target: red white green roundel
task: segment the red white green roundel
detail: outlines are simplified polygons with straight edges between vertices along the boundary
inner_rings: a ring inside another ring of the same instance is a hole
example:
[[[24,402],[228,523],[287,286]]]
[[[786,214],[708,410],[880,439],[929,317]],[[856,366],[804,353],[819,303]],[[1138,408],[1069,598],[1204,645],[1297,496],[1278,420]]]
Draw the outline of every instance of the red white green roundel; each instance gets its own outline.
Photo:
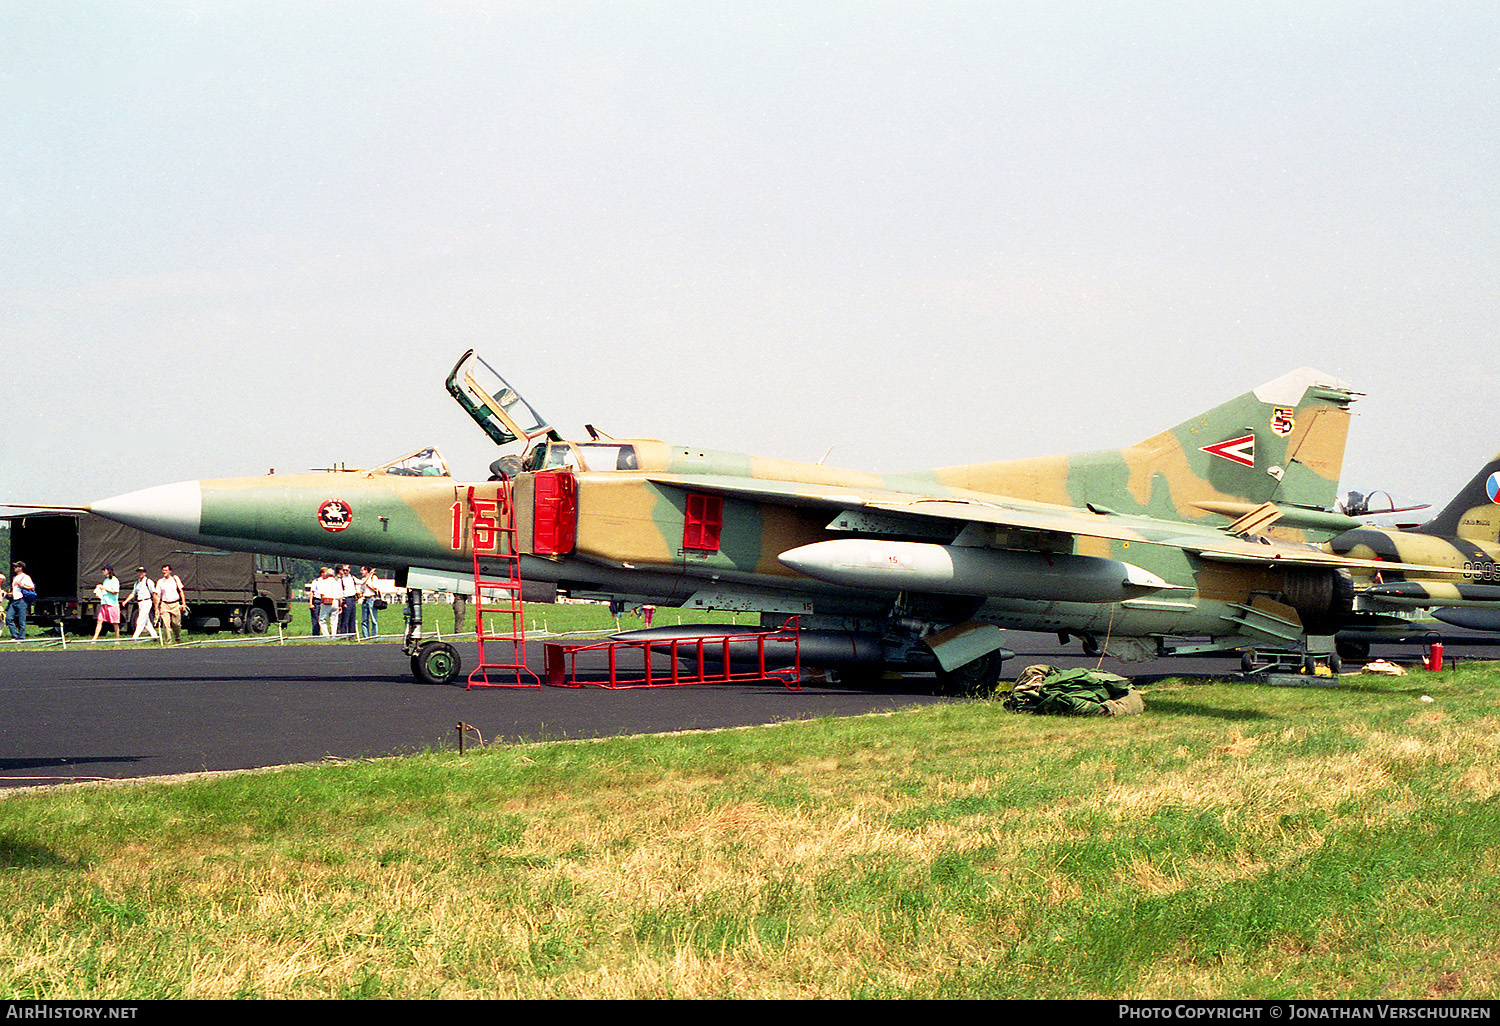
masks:
[[[353,511],[350,505],[342,500],[330,499],[323,503],[318,509],[317,518],[319,525],[329,532],[339,532],[349,527],[352,522]]]
[[[1213,445],[1203,447],[1199,450],[1238,464],[1251,467],[1255,467],[1255,455],[1254,451],[1255,435],[1252,433],[1219,442]]]

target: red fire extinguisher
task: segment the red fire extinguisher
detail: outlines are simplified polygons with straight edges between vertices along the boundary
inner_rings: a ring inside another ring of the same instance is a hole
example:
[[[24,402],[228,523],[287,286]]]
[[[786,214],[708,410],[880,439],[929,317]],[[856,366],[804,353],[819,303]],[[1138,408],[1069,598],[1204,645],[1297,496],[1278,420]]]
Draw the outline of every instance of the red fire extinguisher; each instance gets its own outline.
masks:
[[[1425,668],[1430,671],[1440,671],[1443,666],[1443,643],[1439,640],[1433,642],[1429,648],[1428,654],[1424,661]]]

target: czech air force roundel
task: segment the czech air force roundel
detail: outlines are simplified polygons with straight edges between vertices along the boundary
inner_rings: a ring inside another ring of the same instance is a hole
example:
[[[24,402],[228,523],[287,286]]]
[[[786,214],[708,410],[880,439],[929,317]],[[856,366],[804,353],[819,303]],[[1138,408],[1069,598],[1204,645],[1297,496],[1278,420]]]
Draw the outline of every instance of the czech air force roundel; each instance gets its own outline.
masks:
[[[330,499],[320,506],[317,513],[317,519],[320,526],[331,532],[339,532],[349,527],[352,522],[352,507],[346,502],[336,499]]]
[[[1250,433],[1239,437],[1233,438],[1205,447],[1200,450],[1238,464],[1250,467],[1255,467],[1254,434]]]
[[[1492,503],[1500,503],[1500,472],[1490,474],[1486,482],[1486,489],[1488,497]]]

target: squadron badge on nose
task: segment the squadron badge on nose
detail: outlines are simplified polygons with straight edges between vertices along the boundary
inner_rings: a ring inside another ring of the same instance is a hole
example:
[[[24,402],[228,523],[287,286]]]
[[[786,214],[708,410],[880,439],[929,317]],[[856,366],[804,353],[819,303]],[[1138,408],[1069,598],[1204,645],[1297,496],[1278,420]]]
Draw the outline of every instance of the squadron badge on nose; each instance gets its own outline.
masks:
[[[317,517],[319,525],[326,530],[335,533],[346,529],[352,522],[352,507],[346,502],[336,499],[329,499],[318,508]]]

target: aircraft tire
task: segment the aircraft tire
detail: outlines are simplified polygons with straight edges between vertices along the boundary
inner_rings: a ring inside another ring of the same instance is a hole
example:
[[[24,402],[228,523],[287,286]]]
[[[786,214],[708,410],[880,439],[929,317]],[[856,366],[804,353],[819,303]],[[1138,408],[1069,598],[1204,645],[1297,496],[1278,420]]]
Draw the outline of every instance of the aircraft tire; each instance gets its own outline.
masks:
[[[412,672],[419,682],[431,685],[445,685],[451,683],[458,675],[461,669],[461,659],[453,646],[443,642],[431,641],[422,645],[411,658],[411,666]]]
[[[938,685],[944,693],[962,695],[986,695],[992,691],[998,681],[1003,663],[1002,657],[997,653],[990,653],[951,671],[937,670]]]
[[[1370,652],[1370,642],[1362,640],[1341,640],[1337,642],[1336,651],[1341,658],[1360,659],[1368,659]]]

